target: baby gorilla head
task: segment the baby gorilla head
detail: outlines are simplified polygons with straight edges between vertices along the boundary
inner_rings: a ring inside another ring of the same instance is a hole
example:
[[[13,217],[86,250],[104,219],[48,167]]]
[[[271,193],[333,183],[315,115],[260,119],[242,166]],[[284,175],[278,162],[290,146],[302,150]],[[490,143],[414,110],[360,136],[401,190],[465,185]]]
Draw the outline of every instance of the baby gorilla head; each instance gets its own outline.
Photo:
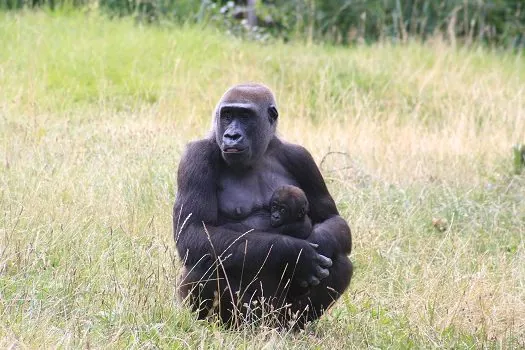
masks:
[[[304,192],[298,187],[290,185],[285,185],[275,190],[270,200],[271,226],[275,228],[284,225],[295,223],[304,219],[308,210],[308,201]]]

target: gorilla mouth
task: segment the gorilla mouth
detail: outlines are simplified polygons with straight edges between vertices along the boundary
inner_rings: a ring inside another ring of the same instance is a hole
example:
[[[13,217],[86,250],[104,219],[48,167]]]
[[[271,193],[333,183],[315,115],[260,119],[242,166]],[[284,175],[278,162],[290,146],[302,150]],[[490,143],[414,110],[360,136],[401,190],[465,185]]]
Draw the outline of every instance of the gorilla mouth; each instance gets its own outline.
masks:
[[[225,148],[223,152],[226,153],[242,153],[247,149],[243,149],[232,147],[227,147],[229,148]]]

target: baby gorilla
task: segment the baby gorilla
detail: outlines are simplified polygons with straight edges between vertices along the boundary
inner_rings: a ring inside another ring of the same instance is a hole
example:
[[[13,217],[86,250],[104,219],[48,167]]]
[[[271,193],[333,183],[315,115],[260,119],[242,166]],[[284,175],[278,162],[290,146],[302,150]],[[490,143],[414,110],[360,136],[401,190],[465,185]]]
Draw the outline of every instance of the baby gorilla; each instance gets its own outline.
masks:
[[[304,192],[298,187],[290,185],[284,185],[275,190],[270,200],[271,226],[280,233],[298,238],[305,239],[309,236],[312,230],[312,225],[311,220],[307,215],[309,203]]]

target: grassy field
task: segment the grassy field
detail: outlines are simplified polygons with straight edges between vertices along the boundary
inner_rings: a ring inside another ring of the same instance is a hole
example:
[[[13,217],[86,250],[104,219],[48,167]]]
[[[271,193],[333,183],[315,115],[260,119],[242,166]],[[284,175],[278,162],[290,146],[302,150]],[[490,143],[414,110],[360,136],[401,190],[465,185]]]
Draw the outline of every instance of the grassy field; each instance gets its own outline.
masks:
[[[514,175],[511,147],[525,140],[525,56],[482,49],[451,49],[438,40],[421,45],[332,48],[297,44],[264,45],[242,42],[207,29],[138,27],[130,20],[113,21],[76,12],[67,16],[38,13],[0,14],[0,347],[221,348],[436,348],[525,347],[525,175]],[[325,317],[299,334],[280,333],[265,328],[230,331],[198,320],[175,300],[175,284],[179,266],[171,231],[171,210],[176,190],[176,168],[185,144],[208,133],[212,108],[229,85],[248,80],[265,82],[276,92],[281,116],[279,128],[283,138],[307,146],[320,166],[342,214],[350,222],[354,237],[355,276],[347,293]]]

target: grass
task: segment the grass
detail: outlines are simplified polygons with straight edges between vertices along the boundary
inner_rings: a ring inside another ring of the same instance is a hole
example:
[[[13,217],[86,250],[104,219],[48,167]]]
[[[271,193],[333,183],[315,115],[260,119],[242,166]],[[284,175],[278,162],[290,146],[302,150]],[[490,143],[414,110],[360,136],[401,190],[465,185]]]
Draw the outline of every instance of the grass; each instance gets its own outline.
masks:
[[[85,12],[64,15],[24,12],[0,15],[0,263],[0,347],[34,347],[289,348],[512,348],[525,347],[525,175],[514,175],[512,145],[525,142],[525,57],[486,49],[451,49],[438,40],[424,45],[413,43],[403,46],[378,45],[349,48],[310,46],[299,43],[266,45],[242,42],[211,30],[192,27],[141,27],[128,20],[111,21]],[[263,81],[275,91],[280,108],[280,135],[309,148],[320,166],[343,216],[350,222],[354,237],[355,276],[347,293],[325,317],[300,334],[279,333],[266,328],[231,331],[198,320],[174,299],[179,265],[172,236],[171,210],[176,190],[176,168],[185,144],[208,133],[213,106],[229,85],[248,80]]]

